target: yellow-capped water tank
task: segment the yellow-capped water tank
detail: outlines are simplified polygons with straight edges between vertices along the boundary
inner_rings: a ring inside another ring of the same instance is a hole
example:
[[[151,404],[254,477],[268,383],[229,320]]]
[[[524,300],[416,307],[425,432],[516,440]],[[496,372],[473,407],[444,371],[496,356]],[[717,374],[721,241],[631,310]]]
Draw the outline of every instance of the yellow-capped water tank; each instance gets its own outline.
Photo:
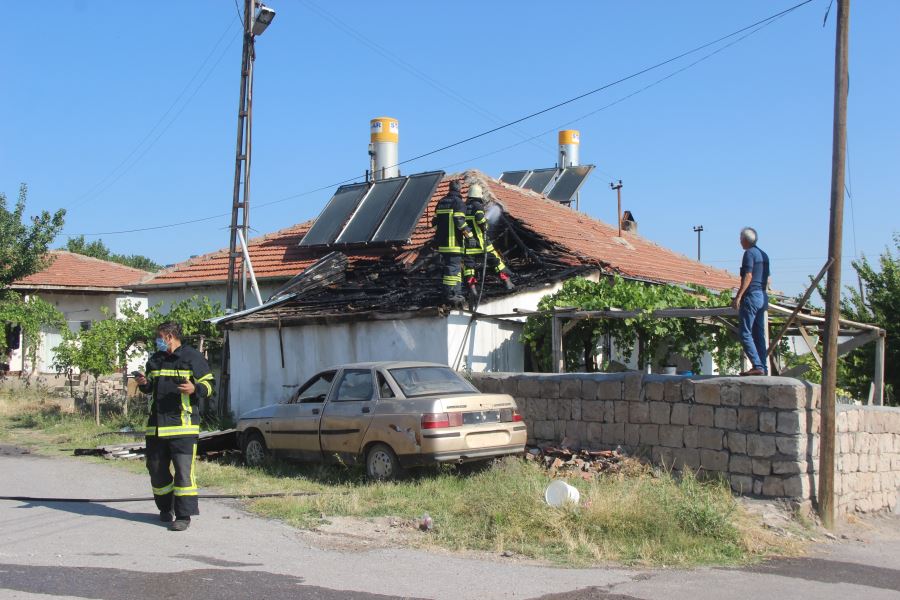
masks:
[[[398,150],[399,134],[399,120],[389,117],[377,117],[370,120],[370,145],[373,156],[373,178],[377,180],[399,176],[399,154]]]
[[[579,154],[580,142],[580,132],[577,130],[562,130],[558,132],[559,154],[559,166],[562,168],[580,165],[580,158]]]

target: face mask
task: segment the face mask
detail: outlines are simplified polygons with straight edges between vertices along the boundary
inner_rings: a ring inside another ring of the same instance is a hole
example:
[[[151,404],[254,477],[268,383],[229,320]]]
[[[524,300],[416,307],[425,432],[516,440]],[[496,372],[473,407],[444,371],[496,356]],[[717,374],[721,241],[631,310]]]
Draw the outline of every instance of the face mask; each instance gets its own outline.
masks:
[[[168,350],[168,346],[166,342],[161,337],[157,337],[155,341],[156,347],[158,351],[166,351]]]

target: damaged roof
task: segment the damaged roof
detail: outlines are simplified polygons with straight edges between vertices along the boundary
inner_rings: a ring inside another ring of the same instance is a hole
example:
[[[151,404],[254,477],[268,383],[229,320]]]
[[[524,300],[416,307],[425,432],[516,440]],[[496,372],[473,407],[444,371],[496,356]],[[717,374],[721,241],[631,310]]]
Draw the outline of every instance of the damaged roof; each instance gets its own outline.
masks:
[[[133,288],[135,284],[148,276],[149,272],[116,263],[62,250],[49,251],[49,264],[42,270],[14,282],[11,287],[15,289],[51,289],[89,291],[120,291]]]
[[[656,244],[637,234],[628,232],[618,237],[616,228],[530,191],[495,180],[478,171],[468,171],[464,173],[446,176],[437,187],[425,211],[412,233],[408,244],[397,247],[364,248],[346,251],[349,269],[363,268],[386,274],[397,269],[413,279],[404,283],[427,284],[432,280],[426,276],[414,277],[417,265],[436,254],[430,245],[434,232],[430,224],[436,202],[447,193],[450,179],[462,179],[464,197],[469,183],[478,181],[486,191],[486,199],[495,201],[503,207],[505,226],[500,227],[500,236],[492,232],[494,239],[506,234],[509,239],[494,242],[512,265],[518,279],[523,276],[523,261],[537,262],[536,257],[541,256],[544,263],[549,263],[556,275],[569,274],[580,269],[598,269],[606,273],[658,283],[701,285],[715,290],[734,288],[739,282],[736,276],[726,271],[709,266]],[[329,251],[321,248],[300,248],[299,243],[314,221],[308,221],[249,241],[248,247],[256,277],[261,280],[287,280],[307,268]],[[144,279],[139,287],[176,287],[225,283],[227,277],[228,251],[222,250],[193,258]],[[559,279],[547,271],[545,282]],[[521,254],[522,262],[509,254]]]

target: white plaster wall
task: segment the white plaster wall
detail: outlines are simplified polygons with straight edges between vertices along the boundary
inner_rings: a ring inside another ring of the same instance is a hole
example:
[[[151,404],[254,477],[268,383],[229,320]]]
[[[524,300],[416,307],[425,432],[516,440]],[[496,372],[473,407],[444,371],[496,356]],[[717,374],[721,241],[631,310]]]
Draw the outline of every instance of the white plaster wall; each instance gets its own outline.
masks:
[[[282,400],[310,377],[320,371],[342,363],[390,360],[417,360],[448,364],[446,318],[433,317],[406,320],[374,321],[283,328],[284,364],[282,369],[277,328],[251,329],[238,329],[230,333],[231,359],[230,397],[232,412],[237,416],[249,410]]]
[[[449,363],[451,367],[478,372],[523,372],[526,349],[520,338],[526,317],[503,317],[503,322],[480,319],[472,322],[467,333],[470,317],[467,313],[455,311],[448,317],[447,336]],[[554,293],[561,288],[561,284],[552,284],[542,289],[525,291],[481,304],[478,309],[480,313],[499,315],[514,313],[514,309],[536,310],[539,302],[544,296]],[[461,358],[457,366],[457,357]]]
[[[102,309],[108,310],[110,315],[116,313],[116,293],[97,294],[54,292],[40,292],[36,295],[55,306],[63,314],[70,329],[76,332],[80,327],[80,323],[84,321],[95,321],[105,319]],[[56,354],[51,350],[60,343],[62,337],[58,329],[41,329],[41,347],[38,352],[36,371],[40,373],[56,373],[52,365]],[[25,360],[25,370],[31,368]]]

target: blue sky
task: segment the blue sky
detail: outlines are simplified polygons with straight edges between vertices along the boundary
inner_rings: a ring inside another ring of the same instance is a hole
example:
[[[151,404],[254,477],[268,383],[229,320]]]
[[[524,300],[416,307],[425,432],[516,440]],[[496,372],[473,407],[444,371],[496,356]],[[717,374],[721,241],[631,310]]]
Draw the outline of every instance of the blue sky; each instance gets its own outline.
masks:
[[[596,2],[393,2],[374,10],[371,3],[271,0],[279,15],[257,44],[252,205],[284,200],[252,211],[251,226],[259,235],[317,216],[331,191],[306,192],[364,173],[370,117],[386,115],[400,119],[400,159],[418,155],[608,83],[794,5],[794,0]],[[582,211],[614,224],[616,205],[609,181],[623,179],[623,206],[635,213],[642,235],[692,257],[696,252],[694,225],[703,224],[703,261],[735,271],[739,260],[738,231],[744,225],[755,226],[772,261],[774,287],[795,294],[826,259],[833,103],[834,11],[823,29],[822,22],[829,0],[815,0],[737,44],[606,110],[595,111],[687,65],[715,47],[505,130],[404,166],[404,172],[477,168],[496,177],[502,170],[551,166],[556,160],[556,127],[566,124],[582,131],[581,161],[598,165],[581,196]],[[0,95],[0,191],[14,199],[20,181],[29,183],[29,211],[67,207],[66,234],[119,231],[212,216],[230,211],[240,60],[240,34],[236,7],[231,0],[201,0],[183,4],[60,0],[30,8],[2,37],[4,90]],[[845,256],[879,254],[899,228],[900,162],[899,3],[892,0],[854,1],[851,16],[851,80],[848,123],[852,201],[845,208]],[[116,252],[145,254],[166,264],[227,245],[227,215],[187,226],[101,237]],[[545,131],[537,140],[495,152]]]

